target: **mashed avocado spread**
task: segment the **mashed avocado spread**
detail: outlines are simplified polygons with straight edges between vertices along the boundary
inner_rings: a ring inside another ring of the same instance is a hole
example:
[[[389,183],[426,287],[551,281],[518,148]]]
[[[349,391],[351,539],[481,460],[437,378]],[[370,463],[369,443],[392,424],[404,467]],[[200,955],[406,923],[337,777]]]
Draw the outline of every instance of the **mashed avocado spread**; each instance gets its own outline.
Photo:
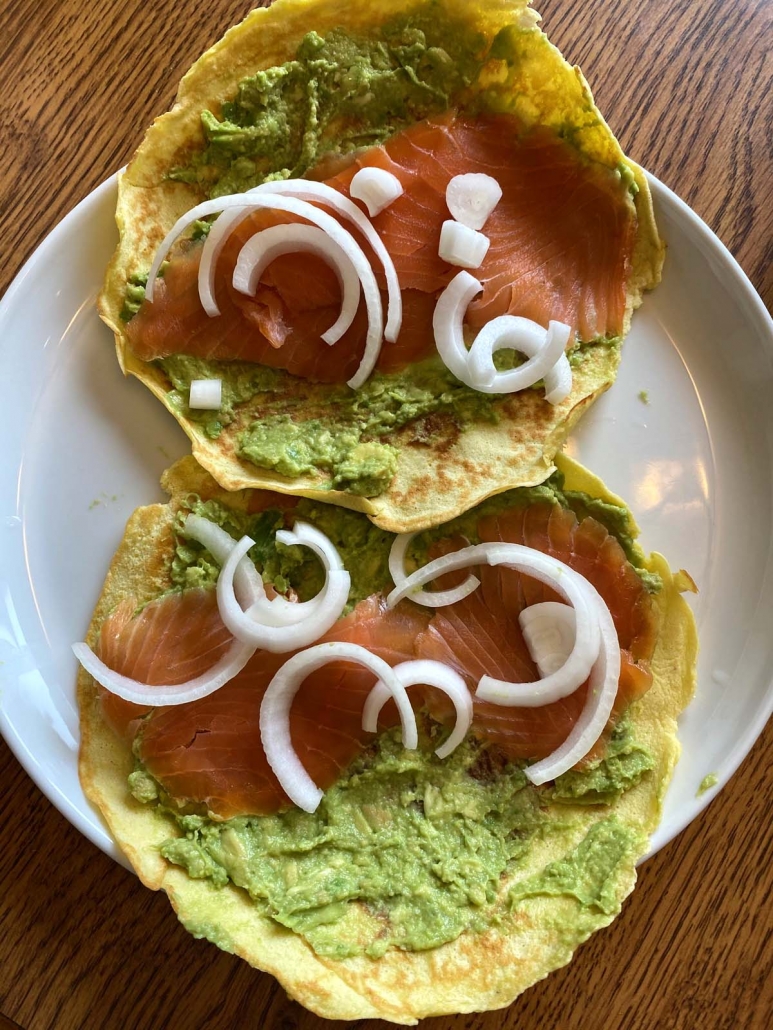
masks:
[[[430,416],[440,416],[441,431],[457,433],[469,424],[497,420],[498,413],[490,398],[461,384],[438,358],[430,358],[392,374],[374,373],[357,392],[344,385],[319,387],[280,371],[250,363],[216,362],[177,354],[159,362],[175,387],[168,396],[172,406],[200,425],[213,439],[238,416],[237,405],[252,400],[251,411],[259,410],[260,418],[247,424],[237,436],[237,453],[259,467],[270,469],[290,478],[321,471],[329,476],[327,487],[373,497],[387,488],[396,470],[398,449],[388,442],[389,434],[412,423],[412,439],[426,445],[438,431]],[[192,379],[221,378],[223,394],[221,408],[217,412],[191,410],[187,403]],[[325,414],[335,410],[335,421]]]
[[[190,876],[222,887],[230,882],[246,890],[263,914],[304,937],[317,954],[337,959],[363,954],[376,959],[392,947],[420,950],[437,947],[466,931],[479,932],[496,925],[506,930],[507,908],[517,908],[522,899],[541,894],[565,894],[583,907],[612,913],[618,903],[614,891],[617,871],[638,841],[636,832],[611,817],[596,821],[578,845],[565,850],[577,820],[549,817],[544,809],[549,789],[532,787],[519,767],[496,759],[486,746],[471,737],[442,762],[433,755],[443,731],[427,720],[422,725],[419,751],[404,751],[397,729],[384,732],[325,795],[316,813],[308,814],[296,808],[271,816],[243,816],[220,823],[199,814],[181,813],[141,766],[130,778],[130,789],[139,802],[159,804],[175,821],[181,833],[161,846],[163,858],[186,869]],[[547,865],[540,874],[517,878],[535,838],[555,845],[562,858]],[[504,875],[512,885],[505,900],[502,895]]]
[[[471,425],[499,421],[498,401],[469,388],[457,380],[437,356],[390,374],[375,372],[357,392],[343,384],[320,387],[284,372],[249,362],[211,361],[184,355],[173,355],[158,361],[174,387],[167,396],[171,407],[201,426],[206,435],[216,439],[226,426],[240,419],[238,405],[251,400],[250,411],[261,416],[245,425],[237,435],[237,453],[252,463],[290,478],[321,472],[329,477],[316,488],[339,489],[371,498],[386,490],[396,470],[398,450],[389,440],[390,434],[409,426],[410,443],[426,445],[441,437],[452,437]],[[218,378],[222,384],[222,404],[218,411],[191,410],[187,404],[192,380]],[[575,368],[588,356],[590,345],[581,344],[569,356]],[[514,366],[513,352],[498,352],[498,365]],[[607,346],[619,346],[619,339],[602,341]],[[333,409],[337,415],[334,421],[326,414]]]
[[[311,30],[302,40],[292,61],[258,72],[240,83],[235,97],[215,113],[205,108],[201,115],[204,148],[184,164],[172,170],[170,178],[196,185],[212,197],[247,190],[266,180],[302,176],[327,153],[345,154],[364,146],[377,145],[405,127],[449,107],[479,75],[485,56],[485,39],[432,3],[420,5],[409,15],[390,20],[378,27],[377,36],[355,36],[339,28],[323,37]]]

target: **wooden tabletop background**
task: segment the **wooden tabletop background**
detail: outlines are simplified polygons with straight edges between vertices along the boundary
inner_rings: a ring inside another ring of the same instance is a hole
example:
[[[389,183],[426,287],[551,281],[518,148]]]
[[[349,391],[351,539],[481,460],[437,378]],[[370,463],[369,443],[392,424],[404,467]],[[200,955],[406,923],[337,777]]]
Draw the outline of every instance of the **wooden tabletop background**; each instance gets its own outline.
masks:
[[[55,810],[0,741],[0,1028],[17,1025],[27,1030],[181,1030],[255,1028],[311,1030],[329,1025],[290,1001],[272,978],[190,936],[178,925],[164,896],[151,893],[88,842]],[[732,781],[694,824],[641,868],[638,887],[615,923],[581,948],[573,962],[498,1013],[426,1020],[426,1030],[616,1030],[760,1028],[773,1026],[773,831],[771,827],[773,724],[768,727]],[[767,0],[582,0],[544,0],[539,6],[549,35],[569,60],[582,65],[601,107],[626,151],[684,198],[732,250],[768,306],[773,303],[773,93],[773,5]],[[151,119],[170,105],[179,79],[195,58],[252,7],[248,0],[2,0],[0,10],[0,294],[29,255],[67,211],[128,159]],[[389,1025],[364,1020],[362,1030]]]

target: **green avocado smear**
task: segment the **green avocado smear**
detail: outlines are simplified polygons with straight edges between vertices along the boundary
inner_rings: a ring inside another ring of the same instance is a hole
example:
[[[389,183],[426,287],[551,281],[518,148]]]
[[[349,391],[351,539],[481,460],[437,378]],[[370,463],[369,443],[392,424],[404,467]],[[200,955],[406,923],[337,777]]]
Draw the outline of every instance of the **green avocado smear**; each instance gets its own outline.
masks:
[[[216,113],[206,109],[201,114],[203,148],[169,173],[171,179],[197,185],[211,197],[245,191],[265,181],[303,175],[327,153],[345,154],[365,146],[377,145],[405,127],[450,107],[477,78],[485,60],[486,40],[436,4],[429,3],[377,27],[377,36],[355,35],[336,28],[323,37],[313,30],[304,36],[293,59],[242,80],[235,96]]]
[[[342,384],[319,387],[284,371],[246,362],[215,361],[183,355],[175,355],[157,360],[173,386],[166,396],[171,407],[189,420],[198,424],[209,438],[216,439],[226,427],[236,423],[236,450],[240,458],[291,479],[322,474],[325,478],[314,484],[317,489],[341,490],[369,498],[386,491],[396,471],[399,452],[394,435],[403,429],[399,443],[419,447],[453,440],[469,426],[500,421],[499,399],[506,403],[507,397],[494,399],[459,382],[438,356],[417,362],[396,373],[375,372],[356,392]],[[216,378],[222,382],[222,406],[216,411],[190,409],[188,402],[192,380]],[[569,357],[575,366],[584,360],[592,345],[580,344]],[[247,401],[254,420],[244,423],[238,407]],[[498,363],[514,364],[512,352],[499,352]],[[603,340],[605,346],[619,346],[619,340]]]
[[[443,435],[455,436],[469,424],[498,421],[498,413],[490,398],[460,383],[437,357],[410,365],[398,374],[374,373],[357,392],[343,384],[324,387],[324,402],[316,402],[317,388],[284,372],[248,363],[216,362],[177,354],[158,361],[175,388],[167,396],[172,407],[201,425],[206,435],[215,438],[238,417],[238,404],[252,400],[250,411],[260,415],[237,433],[237,454],[257,466],[291,478],[322,473],[327,477],[317,488],[343,490],[370,498],[384,492],[396,472],[398,450],[389,440],[392,433],[410,425],[410,441],[421,447]],[[190,410],[187,399],[193,379],[220,378],[222,385],[222,402],[219,412]],[[325,411],[335,411],[335,420],[325,415]]]
[[[481,932],[495,925],[507,932],[507,898],[503,894],[503,878],[516,879],[535,839],[547,843],[560,854],[575,824],[546,813],[547,791],[530,785],[521,768],[504,762],[485,745],[470,737],[442,762],[433,755],[443,731],[420,717],[420,745],[418,751],[403,750],[398,729],[382,733],[326,794],[313,815],[295,808],[270,816],[242,816],[219,822],[200,814],[181,813],[141,767],[130,778],[132,793],[142,803],[157,804],[175,821],[181,835],[165,842],[159,851],[166,860],[184,868],[192,878],[209,880],[217,889],[231,883],[245,890],[263,915],[303,936],[318,955],[339,959],[363,954],[375,959],[391,948],[426,950],[455,939],[463,932]],[[614,820],[603,820],[592,829],[585,841],[535,878],[516,882],[509,894],[509,904],[536,893],[566,894],[588,908],[606,911],[613,904],[620,867],[629,864],[633,831]]]

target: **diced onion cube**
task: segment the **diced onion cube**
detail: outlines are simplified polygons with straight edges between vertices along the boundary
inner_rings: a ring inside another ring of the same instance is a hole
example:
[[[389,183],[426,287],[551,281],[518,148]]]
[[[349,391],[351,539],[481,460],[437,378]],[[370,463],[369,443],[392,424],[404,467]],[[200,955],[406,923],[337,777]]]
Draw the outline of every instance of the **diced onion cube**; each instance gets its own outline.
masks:
[[[490,240],[485,235],[454,220],[448,220],[443,223],[438,251],[440,258],[450,264],[464,268],[478,268],[482,263],[489,248]]]
[[[485,173],[467,173],[451,178],[446,191],[446,200],[448,208],[454,219],[472,229],[481,230],[502,197],[502,189],[495,179]]]
[[[395,175],[381,168],[367,167],[360,169],[354,176],[350,184],[349,191],[352,197],[361,201],[366,205],[370,216],[374,217],[396,200],[404,192],[402,185]]]
[[[196,409],[220,410],[222,402],[222,381],[218,379],[200,379],[191,381],[189,396],[189,408]]]

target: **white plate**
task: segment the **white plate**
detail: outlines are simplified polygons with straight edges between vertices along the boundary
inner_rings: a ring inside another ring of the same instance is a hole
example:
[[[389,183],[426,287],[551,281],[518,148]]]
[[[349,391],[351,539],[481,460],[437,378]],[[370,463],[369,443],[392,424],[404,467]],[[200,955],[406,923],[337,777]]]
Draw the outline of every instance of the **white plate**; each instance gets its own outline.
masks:
[[[689,570],[702,591],[694,602],[701,640],[698,695],[679,724],[684,753],[667,797],[663,821],[652,840],[653,853],[688,824],[735,771],[773,711],[773,634],[769,631],[773,599],[771,501],[773,494],[773,323],[739,266],[708,228],[668,189],[651,179],[661,231],[670,244],[663,282],[635,317],[616,385],[595,405],[567,447],[628,501],[641,525],[643,546],[662,551],[673,565]],[[93,304],[116,237],[114,222],[115,176],[84,200],[41,245],[17,277],[0,306],[0,438],[4,454],[0,468],[0,730],[27,771],[62,813],[98,846],[121,862],[123,857],[82,793],[77,774],[78,723],[74,692],[76,666],[69,644],[82,638],[127,517],[138,506],[160,499],[159,473],[189,449],[181,429],[142,385],[120,375],[108,330],[99,321]],[[718,786],[696,798],[698,785],[710,771],[718,776]],[[650,394],[647,406],[637,395],[644,389]]]

